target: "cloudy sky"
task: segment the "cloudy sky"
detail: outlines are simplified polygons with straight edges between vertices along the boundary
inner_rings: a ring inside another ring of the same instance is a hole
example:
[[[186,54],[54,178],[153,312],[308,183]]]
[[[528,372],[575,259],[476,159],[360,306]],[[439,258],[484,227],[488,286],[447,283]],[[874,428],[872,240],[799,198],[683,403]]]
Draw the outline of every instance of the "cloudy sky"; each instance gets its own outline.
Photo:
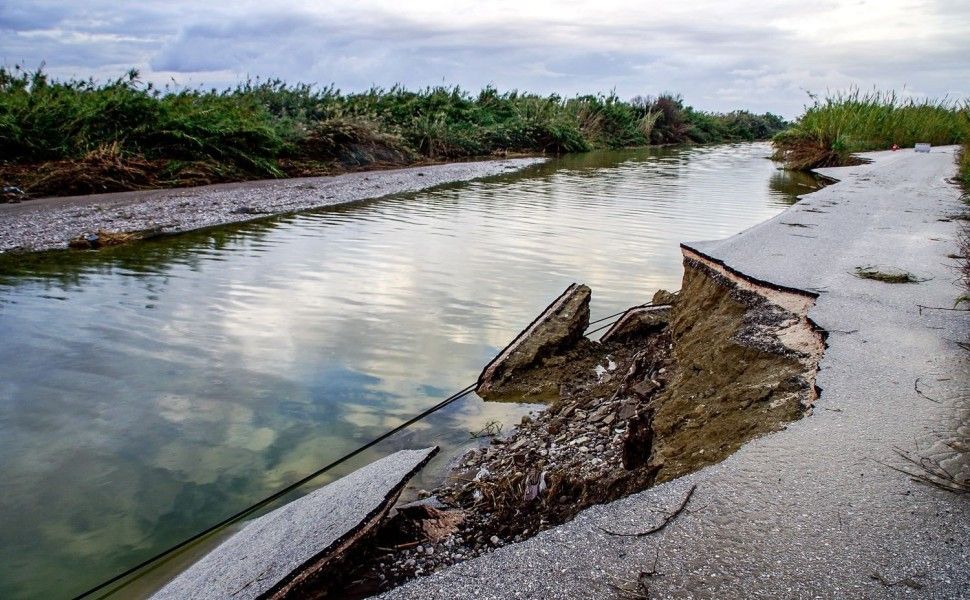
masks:
[[[970,3],[966,0],[748,1],[679,2],[592,0],[474,0],[236,1],[228,4],[177,0],[132,2],[97,0],[0,2],[0,62],[35,67],[44,62],[52,75],[109,78],[136,66],[147,80],[191,86],[222,86],[253,76],[336,85],[345,91],[400,83],[410,87],[453,83],[476,90],[484,85],[570,95],[615,89],[622,98],[671,91],[682,93],[690,104],[706,110],[750,109],[796,115],[807,99],[806,91],[822,92],[849,86],[891,88],[916,96],[970,97]]]

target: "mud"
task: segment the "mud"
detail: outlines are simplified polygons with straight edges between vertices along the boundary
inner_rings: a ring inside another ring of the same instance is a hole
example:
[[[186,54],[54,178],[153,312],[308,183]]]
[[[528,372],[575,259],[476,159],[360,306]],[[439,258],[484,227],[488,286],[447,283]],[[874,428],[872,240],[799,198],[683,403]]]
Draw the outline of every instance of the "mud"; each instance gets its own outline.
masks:
[[[378,535],[378,542],[360,561],[345,592],[349,597],[365,597],[571,520],[584,508],[617,499],[724,459],[748,440],[779,429],[809,413],[817,396],[815,376],[824,345],[822,334],[805,315],[814,302],[813,294],[771,287],[736,274],[687,247],[682,291],[678,296],[658,294],[658,299],[676,301],[672,307],[648,311],[636,306],[619,321],[641,322],[629,315],[650,314],[645,326],[623,327],[623,334],[602,343],[583,338],[517,376],[513,388],[521,391],[518,400],[548,399],[550,408],[524,420],[510,436],[463,455],[447,480],[435,490],[423,493],[433,510],[392,518]]]

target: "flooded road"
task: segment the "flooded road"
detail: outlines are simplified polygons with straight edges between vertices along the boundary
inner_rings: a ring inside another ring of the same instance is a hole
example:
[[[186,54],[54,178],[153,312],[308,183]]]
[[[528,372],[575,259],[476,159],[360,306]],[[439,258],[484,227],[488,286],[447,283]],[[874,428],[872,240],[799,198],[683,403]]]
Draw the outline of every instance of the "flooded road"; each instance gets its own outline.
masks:
[[[710,147],[602,152],[566,157],[511,175],[353,204],[94,253],[24,260],[0,270],[0,464],[4,485],[0,501],[0,598],[50,598],[74,595],[341,456],[475,380],[482,366],[572,281],[591,285],[593,320],[649,299],[658,288],[678,289],[682,272],[679,241],[724,238],[772,216],[816,186],[808,176],[778,171],[766,143]],[[400,447],[437,442],[446,457],[492,420],[509,427],[531,407],[486,403],[472,395],[345,465],[344,472]]]

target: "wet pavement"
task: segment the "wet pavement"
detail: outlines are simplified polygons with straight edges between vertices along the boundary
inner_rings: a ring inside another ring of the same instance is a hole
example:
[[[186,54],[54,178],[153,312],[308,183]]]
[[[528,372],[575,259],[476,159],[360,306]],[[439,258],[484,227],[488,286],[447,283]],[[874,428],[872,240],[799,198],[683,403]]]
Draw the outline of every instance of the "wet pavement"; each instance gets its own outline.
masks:
[[[966,210],[957,187],[948,182],[955,170],[953,146],[921,155],[910,151],[869,153],[872,164],[822,171],[841,182],[810,195],[783,214],[724,241],[689,244],[750,277],[821,294],[809,316],[830,334],[817,381],[822,391],[813,414],[782,431],[751,442],[720,464],[605,506],[587,509],[572,522],[391,591],[385,598],[602,598],[634,593],[626,597],[768,598],[914,597],[959,598],[970,595],[970,498],[917,482],[897,469],[917,471],[909,459],[933,461],[958,478],[968,473],[966,445],[970,407],[970,355],[956,343],[968,340],[968,314],[947,310],[961,294],[954,256],[960,223],[951,217]],[[920,283],[892,284],[856,277],[859,267],[906,270],[916,275]],[[660,533],[641,537],[615,537],[602,530],[641,531],[656,525],[677,508],[693,485],[697,488],[686,509]]]

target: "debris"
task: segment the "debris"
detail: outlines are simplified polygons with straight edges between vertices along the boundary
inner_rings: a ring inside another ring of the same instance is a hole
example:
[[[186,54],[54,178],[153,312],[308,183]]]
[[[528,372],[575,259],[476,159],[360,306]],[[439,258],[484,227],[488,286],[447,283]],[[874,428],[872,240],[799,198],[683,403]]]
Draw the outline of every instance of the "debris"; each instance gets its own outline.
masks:
[[[73,249],[96,249],[104,247],[120,245],[126,244],[142,238],[139,234],[127,232],[115,232],[103,230],[99,230],[95,233],[84,233],[72,239],[68,242],[68,246]]]
[[[685,510],[690,500],[696,489],[697,485],[695,484],[690,488],[679,506],[673,512],[669,513],[663,518],[659,524],[647,530],[640,532],[627,533],[617,532],[601,528],[605,532],[611,535],[627,537],[643,537],[657,533],[663,530]]]
[[[483,428],[475,432],[469,431],[470,438],[475,439],[485,437],[495,437],[502,434],[503,424],[497,421],[493,420],[486,423]]]
[[[15,186],[4,186],[0,192],[0,203],[18,203],[28,199],[27,193]]]
[[[855,276],[862,279],[866,279],[895,284],[912,283],[919,283],[923,281],[911,273],[899,270],[883,271],[871,266],[865,267],[856,267],[854,274]]]

